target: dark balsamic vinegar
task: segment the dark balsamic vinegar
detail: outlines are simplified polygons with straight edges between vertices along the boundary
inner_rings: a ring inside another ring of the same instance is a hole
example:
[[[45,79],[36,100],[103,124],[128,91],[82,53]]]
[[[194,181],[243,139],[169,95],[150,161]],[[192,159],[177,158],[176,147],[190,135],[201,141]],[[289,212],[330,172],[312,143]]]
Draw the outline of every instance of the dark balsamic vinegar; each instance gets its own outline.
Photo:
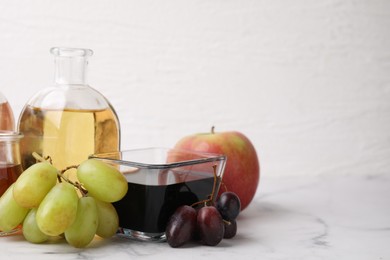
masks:
[[[165,232],[167,222],[169,218],[178,207],[182,205],[190,205],[196,202],[207,199],[213,189],[214,177],[207,177],[205,178],[166,185],[149,185],[132,183],[128,182],[128,191],[125,197],[121,200],[113,204],[117,211],[119,218],[119,223],[120,227],[142,232],[153,233],[158,233]]]

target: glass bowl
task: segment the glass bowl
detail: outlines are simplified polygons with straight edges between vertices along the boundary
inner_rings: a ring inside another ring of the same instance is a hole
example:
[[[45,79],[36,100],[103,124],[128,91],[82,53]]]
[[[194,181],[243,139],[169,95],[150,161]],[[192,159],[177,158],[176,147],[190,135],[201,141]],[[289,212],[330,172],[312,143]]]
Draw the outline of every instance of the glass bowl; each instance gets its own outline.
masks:
[[[90,158],[101,160],[119,169],[124,175],[128,182],[128,191],[124,198],[113,204],[117,211],[119,218],[119,226],[118,235],[144,241],[164,241],[166,226],[169,218],[178,206],[187,205],[210,198],[214,187],[214,200],[219,189],[226,161],[226,156],[217,154],[203,153],[179,149],[159,148],[144,148],[139,149],[91,155]]]

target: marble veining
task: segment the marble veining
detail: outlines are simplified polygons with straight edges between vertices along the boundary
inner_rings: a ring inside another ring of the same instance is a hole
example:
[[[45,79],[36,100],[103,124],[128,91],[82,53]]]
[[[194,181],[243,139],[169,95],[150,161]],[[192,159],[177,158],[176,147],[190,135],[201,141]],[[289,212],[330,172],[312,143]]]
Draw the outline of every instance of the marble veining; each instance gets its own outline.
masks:
[[[1,259],[130,259],[136,257],[140,259],[196,259],[200,258],[215,259],[311,259],[390,259],[390,175],[334,175],[276,177],[262,176],[259,190],[252,204],[238,218],[238,234],[234,239],[224,240],[216,247],[202,246],[194,242],[177,249],[170,248],[166,243],[139,242],[118,237],[106,240],[96,239],[87,249],[74,249],[61,240],[39,245],[28,243],[21,236],[1,237],[0,242]]]

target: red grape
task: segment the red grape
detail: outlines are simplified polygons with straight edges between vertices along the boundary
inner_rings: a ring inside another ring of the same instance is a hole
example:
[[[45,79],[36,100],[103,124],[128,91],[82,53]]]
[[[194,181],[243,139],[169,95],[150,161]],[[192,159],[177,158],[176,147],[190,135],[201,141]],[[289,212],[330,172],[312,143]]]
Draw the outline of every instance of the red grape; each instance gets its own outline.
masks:
[[[200,239],[201,242],[206,245],[213,246],[217,245],[223,238],[224,234],[224,225],[223,220],[220,214],[217,209],[213,206],[206,206],[201,208],[198,212],[197,221],[197,227]]]
[[[167,225],[166,231],[166,235],[168,244],[172,247],[179,247],[183,245],[191,239],[196,227],[197,213],[195,209],[190,206],[185,205],[179,207],[170,218]]]
[[[228,222],[224,222],[225,231],[224,235],[224,239],[225,238],[229,239],[234,237],[236,235],[237,231],[237,224],[236,220],[232,220]]]
[[[223,192],[217,200],[216,202],[216,206],[222,217],[224,219],[228,221],[235,220],[239,214],[240,213],[241,205],[239,197],[234,193],[232,192]]]

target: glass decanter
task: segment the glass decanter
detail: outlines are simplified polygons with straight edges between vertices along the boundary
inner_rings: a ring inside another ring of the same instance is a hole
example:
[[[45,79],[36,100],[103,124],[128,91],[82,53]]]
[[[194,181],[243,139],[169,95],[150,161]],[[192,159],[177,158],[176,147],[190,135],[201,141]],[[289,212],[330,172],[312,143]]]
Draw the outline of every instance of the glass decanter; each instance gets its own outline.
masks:
[[[14,117],[13,112],[7,100],[4,95],[0,92],[0,130],[14,130]]]
[[[61,170],[72,165],[78,165],[92,154],[120,150],[120,124],[115,110],[105,97],[87,84],[86,76],[88,59],[92,54],[92,50],[87,49],[65,48],[56,47],[51,49],[51,53],[55,56],[55,86],[44,89],[31,98],[23,109],[19,118],[18,130],[25,136],[20,145],[23,169],[25,169],[36,162],[31,153],[36,152],[44,157],[50,156],[54,166]],[[75,178],[75,170],[66,172],[71,180]]]

